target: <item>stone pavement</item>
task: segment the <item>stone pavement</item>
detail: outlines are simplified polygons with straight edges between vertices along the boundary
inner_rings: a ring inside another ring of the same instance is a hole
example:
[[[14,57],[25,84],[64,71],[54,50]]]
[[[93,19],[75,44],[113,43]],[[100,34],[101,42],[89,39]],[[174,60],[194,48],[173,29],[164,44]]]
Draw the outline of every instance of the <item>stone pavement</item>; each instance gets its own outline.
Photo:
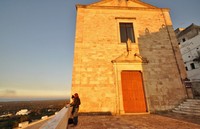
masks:
[[[145,115],[121,115],[117,116],[105,115],[80,115],[79,118],[79,122],[77,126],[73,127],[70,125],[69,124],[68,129],[200,129],[200,124],[197,124],[185,121],[180,119],[176,119],[172,117],[168,116],[152,114],[147,114]],[[196,121],[199,121],[200,119],[199,120]]]

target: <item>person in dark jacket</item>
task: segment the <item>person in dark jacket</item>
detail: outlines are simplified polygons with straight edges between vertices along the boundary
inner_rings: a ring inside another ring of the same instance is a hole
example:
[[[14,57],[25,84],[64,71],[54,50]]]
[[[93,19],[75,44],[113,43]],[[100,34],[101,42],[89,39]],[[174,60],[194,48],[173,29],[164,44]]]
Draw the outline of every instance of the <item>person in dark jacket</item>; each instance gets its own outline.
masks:
[[[79,106],[81,103],[80,99],[77,92],[76,94],[75,92],[74,97],[74,101],[69,105],[73,106],[73,111],[74,109],[72,116],[73,114],[73,120],[75,127],[78,123],[78,116]]]
[[[72,103],[70,103],[70,105],[71,107],[74,102],[74,95],[72,95],[71,100],[72,98]],[[74,107],[73,106],[71,114],[73,115],[74,111]]]

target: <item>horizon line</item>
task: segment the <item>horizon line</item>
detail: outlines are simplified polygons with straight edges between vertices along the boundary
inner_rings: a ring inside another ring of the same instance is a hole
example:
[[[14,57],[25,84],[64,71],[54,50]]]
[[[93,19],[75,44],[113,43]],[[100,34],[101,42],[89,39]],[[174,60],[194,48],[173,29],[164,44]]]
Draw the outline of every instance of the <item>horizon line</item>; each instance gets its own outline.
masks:
[[[23,102],[28,101],[40,101],[55,100],[69,100],[70,98],[68,95],[66,98],[62,97],[58,98],[0,98],[0,102],[20,102],[25,101]]]

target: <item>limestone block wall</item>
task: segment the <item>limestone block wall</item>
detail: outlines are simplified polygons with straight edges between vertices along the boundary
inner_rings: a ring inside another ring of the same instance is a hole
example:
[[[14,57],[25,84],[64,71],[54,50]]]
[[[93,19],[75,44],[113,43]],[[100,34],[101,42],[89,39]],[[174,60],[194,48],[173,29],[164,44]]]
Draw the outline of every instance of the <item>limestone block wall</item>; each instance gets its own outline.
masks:
[[[186,97],[185,89],[181,81],[181,76],[183,77],[185,73],[185,68],[183,67],[178,68],[178,65],[182,66],[182,59],[177,48],[177,44],[168,10],[164,9],[141,9],[125,8],[121,9],[117,8],[99,8],[79,6],[77,8],[76,37],[75,36],[74,56],[73,75],[72,86],[72,93],[78,92],[82,102],[80,109],[81,112],[109,112],[114,113],[118,112],[119,94],[116,90],[117,88],[116,81],[120,78],[116,77],[113,63],[111,61],[123,54],[126,50],[126,44],[120,43],[119,26],[119,22],[123,21],[133,22],[136,40],[136,43],[132,44],[132,51],[133,51],[148,59],[149,63],[145,65],[141,64],[142,68],[145,91],[146,98],[148,106],[148,111],[167,110],[172,108]]]

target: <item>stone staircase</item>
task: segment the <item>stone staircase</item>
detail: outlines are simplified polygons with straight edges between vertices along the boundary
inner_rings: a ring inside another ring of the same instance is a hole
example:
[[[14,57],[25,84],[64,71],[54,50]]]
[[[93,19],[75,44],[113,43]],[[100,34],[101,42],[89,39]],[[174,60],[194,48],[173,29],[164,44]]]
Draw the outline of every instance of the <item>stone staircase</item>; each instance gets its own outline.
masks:
[[[178,107],[171,111],[173,112],[183,114],[193,115],[200,116],[200,99],[186,99],[186,101],[185,101],[178,106]]]

